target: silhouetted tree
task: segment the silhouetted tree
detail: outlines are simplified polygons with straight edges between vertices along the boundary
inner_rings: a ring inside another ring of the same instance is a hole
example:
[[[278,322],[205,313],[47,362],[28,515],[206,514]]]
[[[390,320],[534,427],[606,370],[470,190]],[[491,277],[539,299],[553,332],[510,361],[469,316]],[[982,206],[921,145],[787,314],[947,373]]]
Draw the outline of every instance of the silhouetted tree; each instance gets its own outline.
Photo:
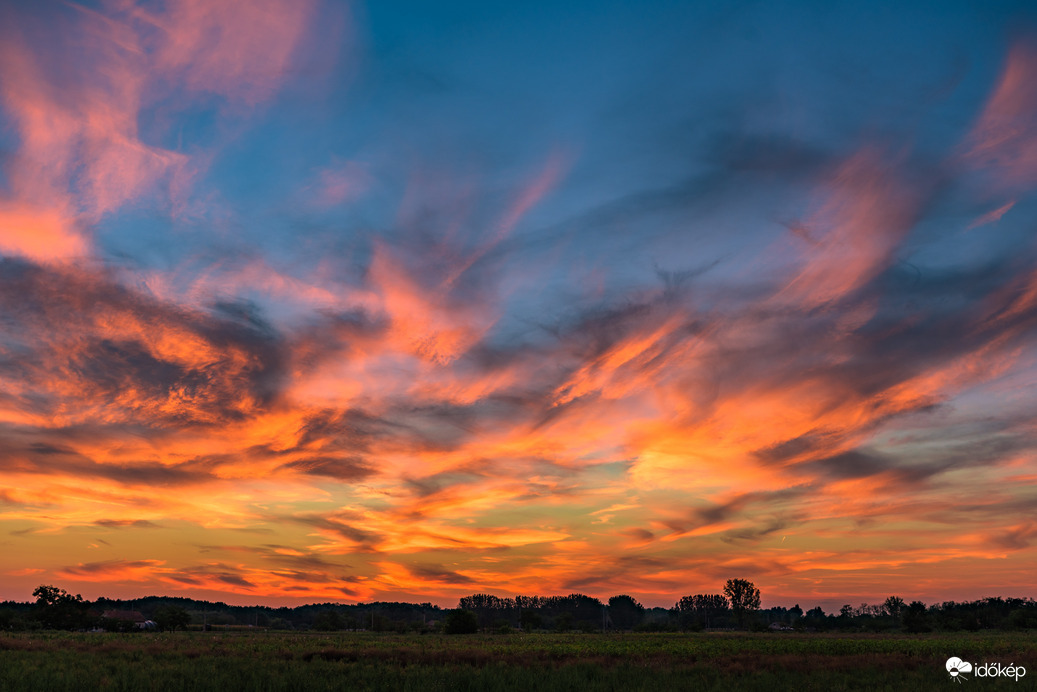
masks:
[[[84,601],[81,595],[77,594],[73,596],[62,589],[47,585],[41,585],[34,590],[32,595],[36,598],[37,618],[46,627],[57,629],[72,629],[81,627],[85,624],[89,603]]]
[[[190,624],[191,618],[189,614],[183,607],[176,605],[165,605],[158,608],[155,612],[154,617],[155,621],[161,629],[168,631],[174,631],[185,627]]]
[[[696,594],[696,595],[682,597],[673,608],[676,612],[680,626],[684,629],[691,627],[698,628],[716,626],[717,618],[728,612],[729,606],[727,598],[721,594]]]
[[[902,598],[895,596],[889,596],[884,602],[883,607],[886,613],[893,618],[894,623],[898,624],[905,604]]]
[[[687,629],[695,625],[695,613],[693,596],[684,596],[677,601],[671,610],[671,614],[681,629]]]
[[[643,605],[630,596],[626,595],[612,596],[608,602],[608,614],[614,626],[620,629],[632,629],[640,623],[643,617],[645,609]]]
[[[462,597],[459,601],[458,608],[470,611],[476,614],[480,627],[485,628],[505,623],[512,619],[517,613],[517,605],[515,600],[510,598],[503,598],[488,594],[474,594],[470,596]]]
[[[926,605],[919,601],[913,601],[908,606],[903,617],[903,621],[905,630],[912,633],[919,633],[931,631]]]
[[[729,579],[724,588],[724,592],[730,602],[732,609],[738,618],[740,623],[743,627],[747,625],[749,614],[758,609],[761,603],[761,597],[760,592],[751,581],[740,579]]]

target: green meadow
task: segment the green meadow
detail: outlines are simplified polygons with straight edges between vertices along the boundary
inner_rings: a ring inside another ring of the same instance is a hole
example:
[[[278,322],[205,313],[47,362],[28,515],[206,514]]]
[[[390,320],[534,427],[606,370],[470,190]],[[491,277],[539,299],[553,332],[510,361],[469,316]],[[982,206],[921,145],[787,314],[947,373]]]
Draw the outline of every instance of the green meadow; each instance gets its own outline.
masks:
[[[947,690],[955,683],[943,667],[949,657],[1027,667],[1027,676],[1019,680],[968,677],[964,683],[984,689],[1037,689],[1037,635],[1023,632],[942,633],[919,635],[887,635],[796,633],[744,633],[528,634],[524,633],[467,635],[358,633],[306,634],[259,632],[193,632],[128,634],[35,632],[0,634],[0,690],[15,692],[47,690],[277,691],[350,690],[768,690]]]

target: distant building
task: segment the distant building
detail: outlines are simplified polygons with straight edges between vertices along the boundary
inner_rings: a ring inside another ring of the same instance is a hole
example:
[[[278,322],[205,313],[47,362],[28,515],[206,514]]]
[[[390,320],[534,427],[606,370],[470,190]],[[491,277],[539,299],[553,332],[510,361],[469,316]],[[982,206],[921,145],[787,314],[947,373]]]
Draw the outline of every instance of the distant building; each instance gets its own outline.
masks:
[[[132,622],[138,629],[154,629],[157,627],[156,623],[145,618],[143,614],[138,611],[120,610],[111,609],[103,612],[102,618],[124,622]]]

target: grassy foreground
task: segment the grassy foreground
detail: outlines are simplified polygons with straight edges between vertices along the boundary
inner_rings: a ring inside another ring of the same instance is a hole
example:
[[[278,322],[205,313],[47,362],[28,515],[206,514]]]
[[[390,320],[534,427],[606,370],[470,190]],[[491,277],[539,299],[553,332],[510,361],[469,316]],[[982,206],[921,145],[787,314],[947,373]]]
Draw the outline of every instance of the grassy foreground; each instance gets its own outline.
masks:
[[[365,633],[308,634],[263,632],[243,633],[104,634],[38,633],[0,634],[0,690],[182,690],[186,691],[269,690],[625,690],[840,690],[948,690],[953,683],[943,667],[950,655],[974,662],[995,662],[1025,666],[1028,675],[1020,680],[971,678],[965,682],[987,689],[1037,689],[1037,636],[1031,633],[982,633],[884,636],[780,633],[746,634],[721,633],[596,635],[592,634],[400,635]]]

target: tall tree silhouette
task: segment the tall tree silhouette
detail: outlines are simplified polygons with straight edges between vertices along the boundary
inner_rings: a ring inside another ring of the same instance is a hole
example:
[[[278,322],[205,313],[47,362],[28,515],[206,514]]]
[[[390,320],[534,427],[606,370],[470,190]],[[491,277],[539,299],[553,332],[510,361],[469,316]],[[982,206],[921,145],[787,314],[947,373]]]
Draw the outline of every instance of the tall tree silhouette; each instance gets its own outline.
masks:
[[[645,610],[644,606],[631,596],[625,595],[618,595],[610,598],[608,602],[608,611],[613,626],[620,629],[631,629],[640,624]]]
[[[724,592],[731,604],[732,609],[743,627],[747,626],[749,614],[760,608],[761,601],[760,592],[751,581],[740,579],[729,579],[724,588]]]

